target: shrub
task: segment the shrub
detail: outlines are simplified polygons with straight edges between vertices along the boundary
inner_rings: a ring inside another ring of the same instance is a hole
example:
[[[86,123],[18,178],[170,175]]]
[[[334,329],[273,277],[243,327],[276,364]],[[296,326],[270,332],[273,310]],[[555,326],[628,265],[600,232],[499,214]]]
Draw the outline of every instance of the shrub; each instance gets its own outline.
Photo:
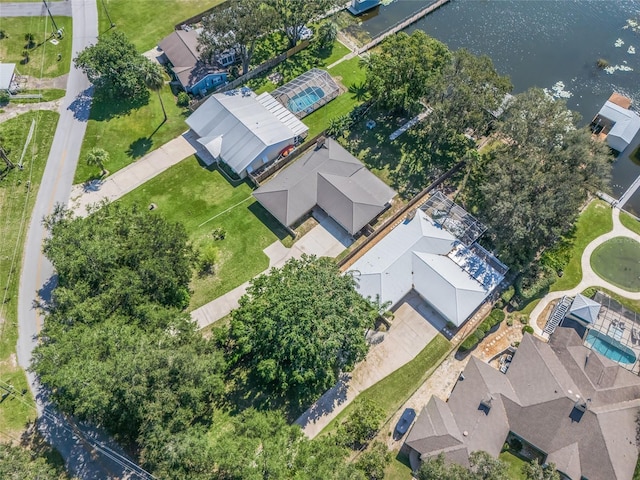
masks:
[[[464,352],[471,350],[480,342],[474,333],[465,339],[460,346],[459,349]]]
[[[190,101],[190,97],[187,92],[182,91],[178,93],[177,100],[177,105],[181,107],[186,107],[189,105]]]
[[[497,309],[501,309],[505,307],[506,305],[505,301],[501,299],[499,299],[494,305],[495,308]]]
[[[593,287],[589,287],[582,292],[582,296],[583,295],[589,298],[593,298],[597,292],[597,288]]]
[[[10,102],[10,96],[8,92],[6,91],[0,91],[0,105],[4,105]]]
[[[216,246],[211,243],[207,243],[204,247],[201,248],[198,259],[198,271],[201,276],[213,274],[215,265],[218,259],[218,250]]]
[[[508,327],[509,325],[509,327],[513,326],[513,317],[509,316],[506,321]]]
[[[528,316],[524,315],[520,315],[519,318],[519,322],[523,325],[528,325],[529,321],[529,320]]]
[[[508,304],[512,299],[515,293],[515,289],[513,285],[511,285],[501,294],[501,298],[504,302]]]
[[[8,37],[5,30],[1,29],[0,30],[0,39],[3,39]]]
[[[490,317],[493,321],[493,325],[495,325],[501,322],[505,319],[505,314],[503,310],[497,309],[495,309],[491,311]]]
[[[517,452],[519,452],[522,450],[523,446],[522,442],[517,438],[515,437],[511,437],[508,443],[509,447],[513,450]]]
[[[534,333],[534,329],[530,325],[526,325],[522,328],[522,332],[523,334],[527,333],[532,334]]]

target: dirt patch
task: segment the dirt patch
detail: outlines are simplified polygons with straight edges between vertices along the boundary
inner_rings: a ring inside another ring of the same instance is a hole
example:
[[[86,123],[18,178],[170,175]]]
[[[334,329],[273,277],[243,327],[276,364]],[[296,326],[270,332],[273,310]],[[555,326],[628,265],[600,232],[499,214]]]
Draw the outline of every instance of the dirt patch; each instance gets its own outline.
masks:
[[[536,320],[537,326],[543,331],[547,321],[553,309],[559,300],[553,300],[547,305],[541,313]]]

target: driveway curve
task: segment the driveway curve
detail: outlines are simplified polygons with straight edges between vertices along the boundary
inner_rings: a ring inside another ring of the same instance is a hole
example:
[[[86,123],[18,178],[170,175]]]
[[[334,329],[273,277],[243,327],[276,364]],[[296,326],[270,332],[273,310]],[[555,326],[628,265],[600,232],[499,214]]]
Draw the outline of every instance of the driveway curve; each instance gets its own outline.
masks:
[[[640,292],[631,292],[610,283],[598,276],[592,269],[590,260],[592,255],[596,248],[607,241],[617,237],[626,237],[640,242],[640,235],[626,228],[620,221],[620,210],[614,207],[612,210],[613,224],[612,230],[598,237],[588,244],[583,253],[581,258],[582,278],[577,286],[568,290],[550,292],[544,297],[539,302],[530,314],[530,324],[534,329],[536,334],[543,337],[548,337],[537,324],[537,320],[540,315],[549,304],[551,302],[565,296],[574,296],[589,287],[603,287],[617,294],[633,300],[640,300]]]

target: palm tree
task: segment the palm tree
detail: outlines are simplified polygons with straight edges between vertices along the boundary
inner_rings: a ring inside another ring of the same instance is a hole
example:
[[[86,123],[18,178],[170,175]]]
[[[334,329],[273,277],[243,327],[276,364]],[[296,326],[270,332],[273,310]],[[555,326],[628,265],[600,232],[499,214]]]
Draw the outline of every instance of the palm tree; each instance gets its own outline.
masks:
[[[143,72],[143,80],[146,86],[150,90],[155,91],[158,95],[161,105],[164,117],[163,123],[167,121],[167,116],[161,94],[161,90],[164,85],[164,75],[162,69],[159,64],[149,61],[148,61],[143,64],[142,74]]]
[[[35,38],[34,35],[31,33],[26,33],[24,38],[27,43],[26,46],[27,49],[31,49],[34,47],[35,41],[34,42]]]
[[[88,153],[86,159],[87,164],[91,166],[98,166],[101,170],[101,175],[104,176],[106,172],[104,165],[109,159],[109,153],[103,149],[98,147],[93,147]]]

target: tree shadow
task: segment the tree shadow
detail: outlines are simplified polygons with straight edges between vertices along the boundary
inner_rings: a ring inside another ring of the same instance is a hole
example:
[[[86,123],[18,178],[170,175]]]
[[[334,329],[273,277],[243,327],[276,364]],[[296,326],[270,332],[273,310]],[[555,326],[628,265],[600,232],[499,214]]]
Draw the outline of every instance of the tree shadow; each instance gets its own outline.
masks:
[[[150,149],[153,144],[152,138],[148,137],[140,137],[129,145],[129,147],[126,153],[129,157],[134,158],[134,159],[143,157]]]
[[[151,140],[152,138],[159,130],[167,121],[168,120],[163,120],[155,129],[149,136],[148,139]]]
[[[84,122],[88,121],[91,116],[93,112],[92,106],[93,92],[93,87],[89,87],[78,94],[76,98],[72,102],[67,109],[72,111],[75,119]]]
[[[123,99],[124,98],[110,98],[106,93],[96,89],[91,111],[90,118],[97,121],[105,121],[117,117],[129,114],[132,110],[136,110],[144,106],[148,105],[150,98],[150,92],[146,90],[136,97]]]

